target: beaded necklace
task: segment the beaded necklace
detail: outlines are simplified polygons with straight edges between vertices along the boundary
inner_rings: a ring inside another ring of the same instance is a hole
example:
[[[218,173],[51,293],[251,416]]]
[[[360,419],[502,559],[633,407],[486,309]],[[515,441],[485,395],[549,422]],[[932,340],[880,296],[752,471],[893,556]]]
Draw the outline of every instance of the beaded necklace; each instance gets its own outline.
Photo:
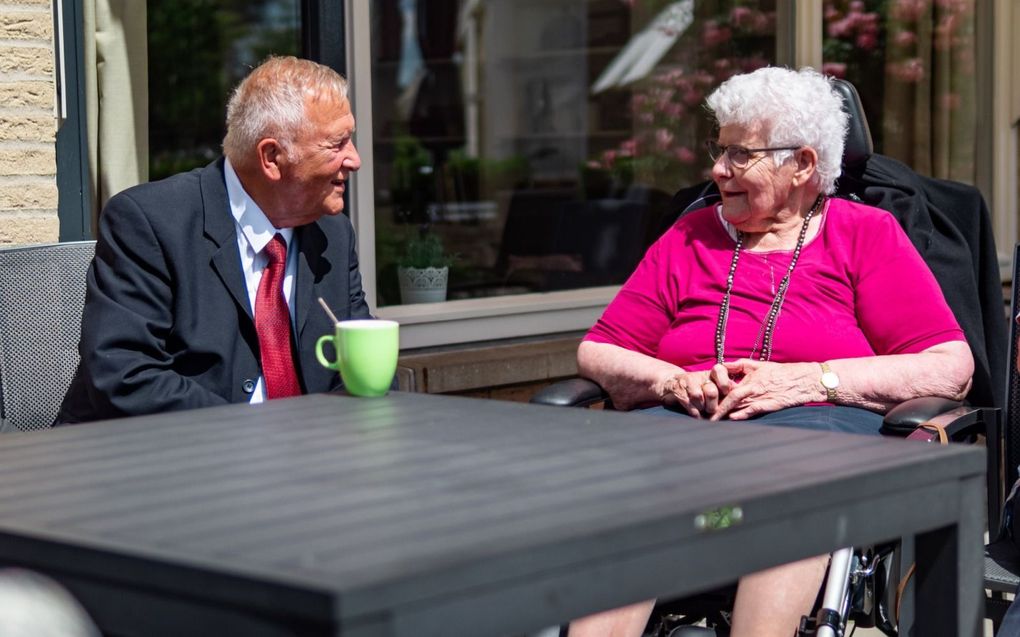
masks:
[[[810,221],[826,198],[820,194],[804,219],[790,263],[775,295],[763,325],[764,336],[759,360],[768,361],[771,355],[773,333],[780,309],[783,303],[792,273],[796,265],[805,241]],[[743,242],[743,232],[737,231],[736,245],[727,278],[727,285],[720,309],[715,336],[716,363],[722,364],[723,360],[726,328],[735,274]],[[750,356],[754,358],[757,340]]]

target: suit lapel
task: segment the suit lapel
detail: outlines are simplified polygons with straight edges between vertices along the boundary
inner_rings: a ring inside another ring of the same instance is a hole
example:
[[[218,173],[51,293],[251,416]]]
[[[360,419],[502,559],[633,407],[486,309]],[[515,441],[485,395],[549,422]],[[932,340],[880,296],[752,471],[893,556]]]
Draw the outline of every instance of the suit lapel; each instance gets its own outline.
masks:
[[[211,266],[234,300],[247,316],[252,320],[252,313],[238,251],[235,224],[234,220],[230,213],[230,206],[224,179],[224,161],[222,157],[201,172],[201,185],[203,200],[205,235],[213,245],[213,253],[211,259]]]
[[[316,284],[323,275],[322,264],[326,243],[324,233],[317,223],[295,228],[299,251],[297,267],[297,278],[295,289],[297,302],[295,306],[295,320],[298,340],[301,341],[301,336],[312,312],[321,310],[315,297]]]

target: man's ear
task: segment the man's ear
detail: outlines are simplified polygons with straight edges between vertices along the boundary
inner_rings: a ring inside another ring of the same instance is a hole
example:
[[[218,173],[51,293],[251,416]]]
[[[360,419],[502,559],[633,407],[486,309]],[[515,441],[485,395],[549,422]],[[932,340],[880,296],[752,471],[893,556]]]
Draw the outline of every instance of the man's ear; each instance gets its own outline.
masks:
[[[268,181],[277,181],[281,179],[282,175],[281,161],[285,158],[285,152],[279,141],[274,138],[265,138],[260,140],[256,147],[258,166],[259,170]]]
[[[794,151],[794,159],[796,163],[796,171],[793,178],[794,185],[799,186],[808,182],[815,173],[817,168],[818,158],[817,152],[812,148],[808,146],[804,146]]]

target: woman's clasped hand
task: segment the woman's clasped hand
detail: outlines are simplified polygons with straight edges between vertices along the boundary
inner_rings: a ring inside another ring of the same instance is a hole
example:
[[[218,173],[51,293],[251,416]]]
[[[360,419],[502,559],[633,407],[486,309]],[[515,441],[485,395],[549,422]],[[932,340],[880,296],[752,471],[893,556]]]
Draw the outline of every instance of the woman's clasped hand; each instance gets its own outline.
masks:
[[[825,402],[825,395],[817,381],[819,365],[807,363],[778,363],[748,359],[739,360],[714,365],[710,370],[690,372],[680,371],[668,376],[662,383],[659,395],[663,405],[696,418],[716,421],[724,419],[745,420],[764,413],[769,413],[788,407],[814,402]]]

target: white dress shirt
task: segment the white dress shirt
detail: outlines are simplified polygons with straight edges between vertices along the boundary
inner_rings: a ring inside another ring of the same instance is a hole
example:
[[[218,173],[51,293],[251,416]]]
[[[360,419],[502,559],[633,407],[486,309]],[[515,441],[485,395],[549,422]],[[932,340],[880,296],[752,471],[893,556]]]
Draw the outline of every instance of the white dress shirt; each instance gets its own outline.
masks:
[[[283,291],[290,313],[293,330],[294,318],[294,309],[292,299],[296,274],[296,243],[293,239],[293,228],[277,229],[268,219],[258,205],[246,192],[229,161],[225,160],[225,182],[232,214],[235,220],[236,236],[242,270],[245,278],[251,312],[254,318],[257,292],[264,268],[268,265],[268,258],[262,251],[278,232],[282,236],[287,246],[287,259],[283,284]],[[259,376],[250,403],[262,403],[265,399],[264,378]]]

